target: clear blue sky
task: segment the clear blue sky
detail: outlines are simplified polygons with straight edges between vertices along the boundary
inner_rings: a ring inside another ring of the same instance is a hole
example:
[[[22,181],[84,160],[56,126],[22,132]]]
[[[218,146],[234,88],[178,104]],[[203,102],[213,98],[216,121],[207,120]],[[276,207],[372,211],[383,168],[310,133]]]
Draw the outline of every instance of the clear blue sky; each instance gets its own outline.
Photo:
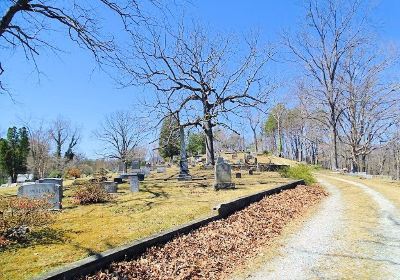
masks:
[[[5,80],[14,95],[15,103],[6,95],[0,95],[0,135],[1,137],[9,126],[20,125],[20,119],[35,121],[42,119],[49,121],[60,115],[65,117],[82,127],[83,138],[78,150],[93,158],[100,144],[91,136],[91,131],[97,127],[104,114],[121,109],[130,109],[135,110],[133,103],[143,95],[142,89],[133,88],[118,89],[110,78],[100,71],[94,70],[96,66],[92,58],[88,52],[77,47],[71,42],[57,35],[53,39],[64,52],[57,56],[50,52],[42,51],[37,61],[40,69],[43,73],[39,79],[31,64],[27,63],[21,52],[16,52],[13,56],[0,50],[4,65],[6,69]],[[264,0],[243,1],[235,0],[202,0],[193,2],[188,15],[194,15],[213,29],[222,32],[228,32],[245,33],[252,29],[258,29],[264,38],[271,41],[276,41],[279,33],[283,28],[295,29],[304,15],[299,0],[268,1]],[[381,38],[398,44],[400,37],[400,1],[395,0],[376,1],[377,5],[374,15],[380,20],[379,31]],[[290,71],[290,66],[280,66],[281,76]]]

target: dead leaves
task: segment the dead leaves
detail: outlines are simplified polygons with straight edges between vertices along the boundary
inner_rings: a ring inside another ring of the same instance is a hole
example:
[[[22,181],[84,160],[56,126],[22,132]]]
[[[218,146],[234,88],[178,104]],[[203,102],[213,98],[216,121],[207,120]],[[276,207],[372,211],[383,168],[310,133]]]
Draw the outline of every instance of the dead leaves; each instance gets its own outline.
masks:
[[[225,219],[213,222],[186,235],[180,236],[163,246],[151,248],[138,259],[113,264],[106,270],[91,276],[87,276],[86,279],[100,280],[111,279],[180,279],[220,279],[236,269],[248,259],[255,255],[261,247],[266,245],[268,241],[280,234],[287,223],[291,220],[302,215],[306,210],[320,201],[327,193],[320,187],[316,186],[310,187],[300,186],[292,190],[283,191],[279,194],[267,197],[257,203],[252,204],[245,209],[234,214]]]

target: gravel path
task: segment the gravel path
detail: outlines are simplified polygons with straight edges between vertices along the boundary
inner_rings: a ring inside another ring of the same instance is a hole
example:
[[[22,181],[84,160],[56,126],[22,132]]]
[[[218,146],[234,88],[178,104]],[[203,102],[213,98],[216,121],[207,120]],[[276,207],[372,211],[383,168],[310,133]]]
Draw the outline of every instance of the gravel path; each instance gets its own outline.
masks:
[[[336,180],[355,186],[359,188],[371,197],[379,207],[378,211],[379,215],[379,227],[375,233],[379,242],[374,243],[375,254],[374,258],[385,263],[385,270],[392,279],[400,279],[400,211],[393,204],[380,193],[361,183],[356,182],[339,178],[333,178]]]
[[[336,241],[335,237],[342,228],[343,204],[339,189],[320,178],[320,183],[329,191],[330,196],[324,200],[318,213],[310,220],[305,224],[301,231],[292,236],[287,241],[287,245],[281,250],[281,256],[266,264],[258,271],[247,278],[252,280],[271,279],[304,279],[317,278],[320,273],[316,266],[321,256],[330,254],[335,247]]]
[[[272,279],[377,279],[400,279],[400,219],[399,210],[387,199],[380,193],[369,187],[360,183],[331,176],[323,176],[324,179],[319,178],[319,183],[327,189],[331,195],[325,200],[316,214],[303,226],[301,230],[285,239],[285,243],[278,256],[271,261],[267,262],[257,271],[246,278],[251,280]]]

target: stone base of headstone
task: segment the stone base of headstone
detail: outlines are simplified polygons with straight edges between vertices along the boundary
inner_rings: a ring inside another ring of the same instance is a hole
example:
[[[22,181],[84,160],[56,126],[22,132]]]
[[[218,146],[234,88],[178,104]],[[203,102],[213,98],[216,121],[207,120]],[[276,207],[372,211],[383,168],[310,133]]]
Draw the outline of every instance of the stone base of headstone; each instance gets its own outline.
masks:
[[[215,191],[216,190],[225,189],[234,189],[236,188],[235,183],[218,183],[214,184],[214,186]]]
[[[179,180],[177,181],[190,181],[192,180],[192,176],[188,174],[179,174],[177,179]]]
[[[107,193],[117,193],[117,184],[116,182],[106,181],[105,182],[101,182],[101,186],[104,188]]]
[[[242,176],[240,175],[243,175],[239,172],[237,173],[236,174],[236,178],[241,178]]]

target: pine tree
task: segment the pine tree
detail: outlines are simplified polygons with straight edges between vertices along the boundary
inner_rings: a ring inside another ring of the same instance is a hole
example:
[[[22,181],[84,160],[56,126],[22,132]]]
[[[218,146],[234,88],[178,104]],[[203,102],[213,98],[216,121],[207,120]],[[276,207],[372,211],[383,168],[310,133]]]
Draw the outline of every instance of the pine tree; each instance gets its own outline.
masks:
[[[17,179],[17,175],[20,173],[26,173],[27,169],[27,158],[29,154],[29,142],[28,133],[25,127],[18,129],[18,131],[16,127],[8,128],[7,139],[0,138],[0,168],[6,172],[11,178],[13,183],[15,183]]]

